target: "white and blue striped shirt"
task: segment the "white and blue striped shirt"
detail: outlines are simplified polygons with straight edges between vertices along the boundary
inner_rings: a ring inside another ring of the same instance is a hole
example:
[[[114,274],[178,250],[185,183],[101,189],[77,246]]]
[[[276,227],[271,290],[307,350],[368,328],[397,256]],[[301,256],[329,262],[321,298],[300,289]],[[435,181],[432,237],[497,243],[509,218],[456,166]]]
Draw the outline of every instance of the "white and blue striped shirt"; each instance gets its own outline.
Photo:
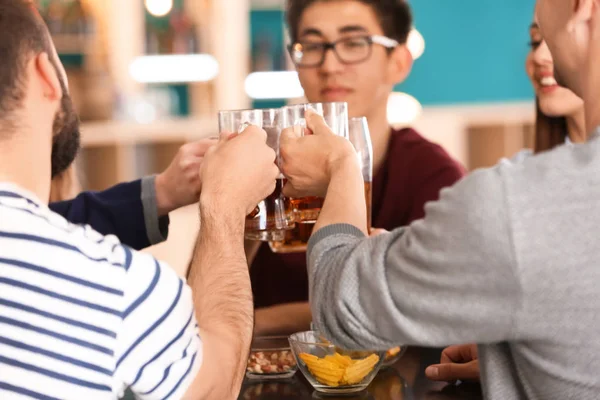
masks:
[[[60,216],[53,213],[30,193],[9,184],[0,183],[0,399],[114,399],[121,396],[127,386],[141,399],[180,399],[199,371],[202,360],[202,345],[194,313],[191,290],[171,269],[148,255],[135,252],[124,246],[113,236],[104,237],[88,227],[72,225]]]

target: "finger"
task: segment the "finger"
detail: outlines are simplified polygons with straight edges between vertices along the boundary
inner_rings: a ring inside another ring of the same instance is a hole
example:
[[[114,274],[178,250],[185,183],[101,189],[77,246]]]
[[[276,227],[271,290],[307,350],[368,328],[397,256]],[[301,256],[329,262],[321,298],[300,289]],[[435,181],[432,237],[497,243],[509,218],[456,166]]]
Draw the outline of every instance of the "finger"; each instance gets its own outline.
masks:
[[[259,137],[262,142],[266,143],[268,137],[266,131],[254,125],[250,125],[239,135],[243,135],[246,137],[255,136]]]
[[[216,151],[218,146],[217,145],[210,147],[205,153],[205,154],[203,158],[205,158],[209,157]]]
[[[468,344],[461,345],[456,345],[450,346],[444,349],[441,356],[441,362],[444,363],[451,363],[449,362],[458,363],[467,362],[472,360],[477,357],[471,353],[472,345]]]
[[[426,375],[429,379],[437,381],[445,381],[450,382],[458,380],[471,381],[475,381],[479,380],[480,373],[478,359],[467,363],[462,364],[458,363],[446,363],[429,366],[425,372]]]
[[[270,172],[271,174],[270,173],[271,177],[275,180],[280,178],[281,172],[279,168],[275,165],[274,164]]]
[[[270,147],[266,146],[267,147],[265,150],[265,155],[272,161],[275,168],[278,168],[276,164],[277,162],[277,154],[275,150]]]
[[[225,131],[224,131],[219,134],[219,143],[226,142],[236,135],[236,134],[231,132]]]
[[[306,119],[307,127],[314,135],[335,134],[331,130],[327,125],[323,117],[314,111],[310,109],[306,111]]]
[[[280,144],[286,144],[292,142],[298,138],[301,137],[301,133],[294,128],[296,127],[289,127],[284,129],[283,128],[280,138]]]
[[[477,344],[471,344],[470,346],[469,344],[470,357],[474,359],[478,358],[478,348]]]
[[[190,156],[181,161],[181,169],[183,170],[196,169],[201,163],[204,157]]]
[[[310,130],[303,125],[294,125],[292,128],[297,137],[301,137],[312,133]]]
[[[186,144],[185,148],[189,153],[189,154],[193,156],[200,157],[204,155],[209,148],[217,144],[219,140],[218,138],[210,138]]]

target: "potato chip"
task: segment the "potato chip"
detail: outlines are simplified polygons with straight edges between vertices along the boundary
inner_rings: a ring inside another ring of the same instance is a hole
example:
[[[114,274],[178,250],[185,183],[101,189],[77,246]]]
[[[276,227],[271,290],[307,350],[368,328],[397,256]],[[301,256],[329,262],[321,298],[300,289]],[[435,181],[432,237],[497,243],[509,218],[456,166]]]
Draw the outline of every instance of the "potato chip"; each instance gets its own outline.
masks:
[[[395,347],[391,349],[389,349],[386,353],[386,359],[388,359],[396,356],[401,351],[401,347]]]
[[[328,360],[340,366],[340,367],[345,368],[349,366],[353,363],[353,360],[348,356],[344,356],[338,353],[334,353],[333,355],[329,355],[325,357],[325,360]]]
[[[342,381],[343,383],[351,385],[356,384],[360,382],[372,371],[375,366],[379,361],[379,356],[374,354],[364,359],[357,361],[346,369]]]
[[[328,386],[333,387],[337,387],[340,385],[338,381],[333,380],[329,380],[321,378],[317,376],[315,376],[315,379],[319,382]]]
[[[316,361],[320,359],[318,357],[308,353],[301,353],[300,355],[299,353],[299,358],[305,362],[306,363],[308,363],[308,360]]]

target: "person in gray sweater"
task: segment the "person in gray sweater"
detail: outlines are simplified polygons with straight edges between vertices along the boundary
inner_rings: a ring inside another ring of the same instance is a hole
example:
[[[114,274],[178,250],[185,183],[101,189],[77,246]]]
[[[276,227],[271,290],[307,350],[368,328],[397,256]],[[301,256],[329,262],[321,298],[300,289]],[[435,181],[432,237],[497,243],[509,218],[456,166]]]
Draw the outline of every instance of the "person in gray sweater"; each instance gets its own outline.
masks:
[[[406,227],[368,239],[362,178],[355,155],[350,144],[331,134],[321,118],[313,114],[306,121],[316,135],[299,138],[287,130],[281,138],[282,169],[288,180],[287,195],[327,195],[308,250],[310,300],[315,324],[324,335],[344,348],[388,349],[400,344],[434,346],[473,342],[478,343],[484,396],[493,400],[522,399],[597,399],[600,394],[600,266],[600,248],[596,239],[600,224],[600,134],[593,134],[588,143],[563,147],[516,164],[506,162],[490,169],[476,171],[451,188],[442,190],[440,201],[426,205],[426,218]],[[540,0],[539,21],[551,51],[568,45],[571,57],[578,56],[576,64],[555,55],[564,83],[585,99],[588,128],[600,125],[600,107],[588,108],[600,104],[600,86],[595,90],[579,90],[600,81],[591,67],[585,80],[575,74],[576,67],[600,62],[600,23],[595,25],[598,12],[593,0]]]
[[[536,17],[529,28],[530,40],[530,51],[526,60],[526,69],[536,96],[535,146],[533,150],[525,149],[510,158],[509,162],[520,162],[539,153],[564,145],[569,146],[575,143],[580,143],[587,140],[587,133],[585,126],[584,105],[582,100],[571,91],[558,85],[554,77],[554,66],[552,56],[541,34]],[[432,380],[454,382],[458,380],[465,381],[479,381],[479,363],[476,344],[466,344],[449,346],[442,352],[440,362],[430,366],[425,371],[426,376]]]

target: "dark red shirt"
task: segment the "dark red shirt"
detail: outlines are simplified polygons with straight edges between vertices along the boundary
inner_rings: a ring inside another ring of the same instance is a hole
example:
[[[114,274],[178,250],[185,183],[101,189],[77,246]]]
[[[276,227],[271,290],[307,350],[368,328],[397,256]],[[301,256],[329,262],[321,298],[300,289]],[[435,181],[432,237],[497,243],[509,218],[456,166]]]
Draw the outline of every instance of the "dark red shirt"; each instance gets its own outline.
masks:
[[[465,171],[463,167],[449,156],[443,148],[427,140],[411,128],[392,132],[386,157],[374,177],[373,186],[373,227],[389,230],[408,225],[413,221],[423,218],[425,203],[437,200],[441,189],[452,185],[464,175]],[[305,253],[283,254],[276,254],[270,251],[268,244],[262,244],[250,269],[255,308],[261,308],[278,304],[308,301],[308,279]]]

